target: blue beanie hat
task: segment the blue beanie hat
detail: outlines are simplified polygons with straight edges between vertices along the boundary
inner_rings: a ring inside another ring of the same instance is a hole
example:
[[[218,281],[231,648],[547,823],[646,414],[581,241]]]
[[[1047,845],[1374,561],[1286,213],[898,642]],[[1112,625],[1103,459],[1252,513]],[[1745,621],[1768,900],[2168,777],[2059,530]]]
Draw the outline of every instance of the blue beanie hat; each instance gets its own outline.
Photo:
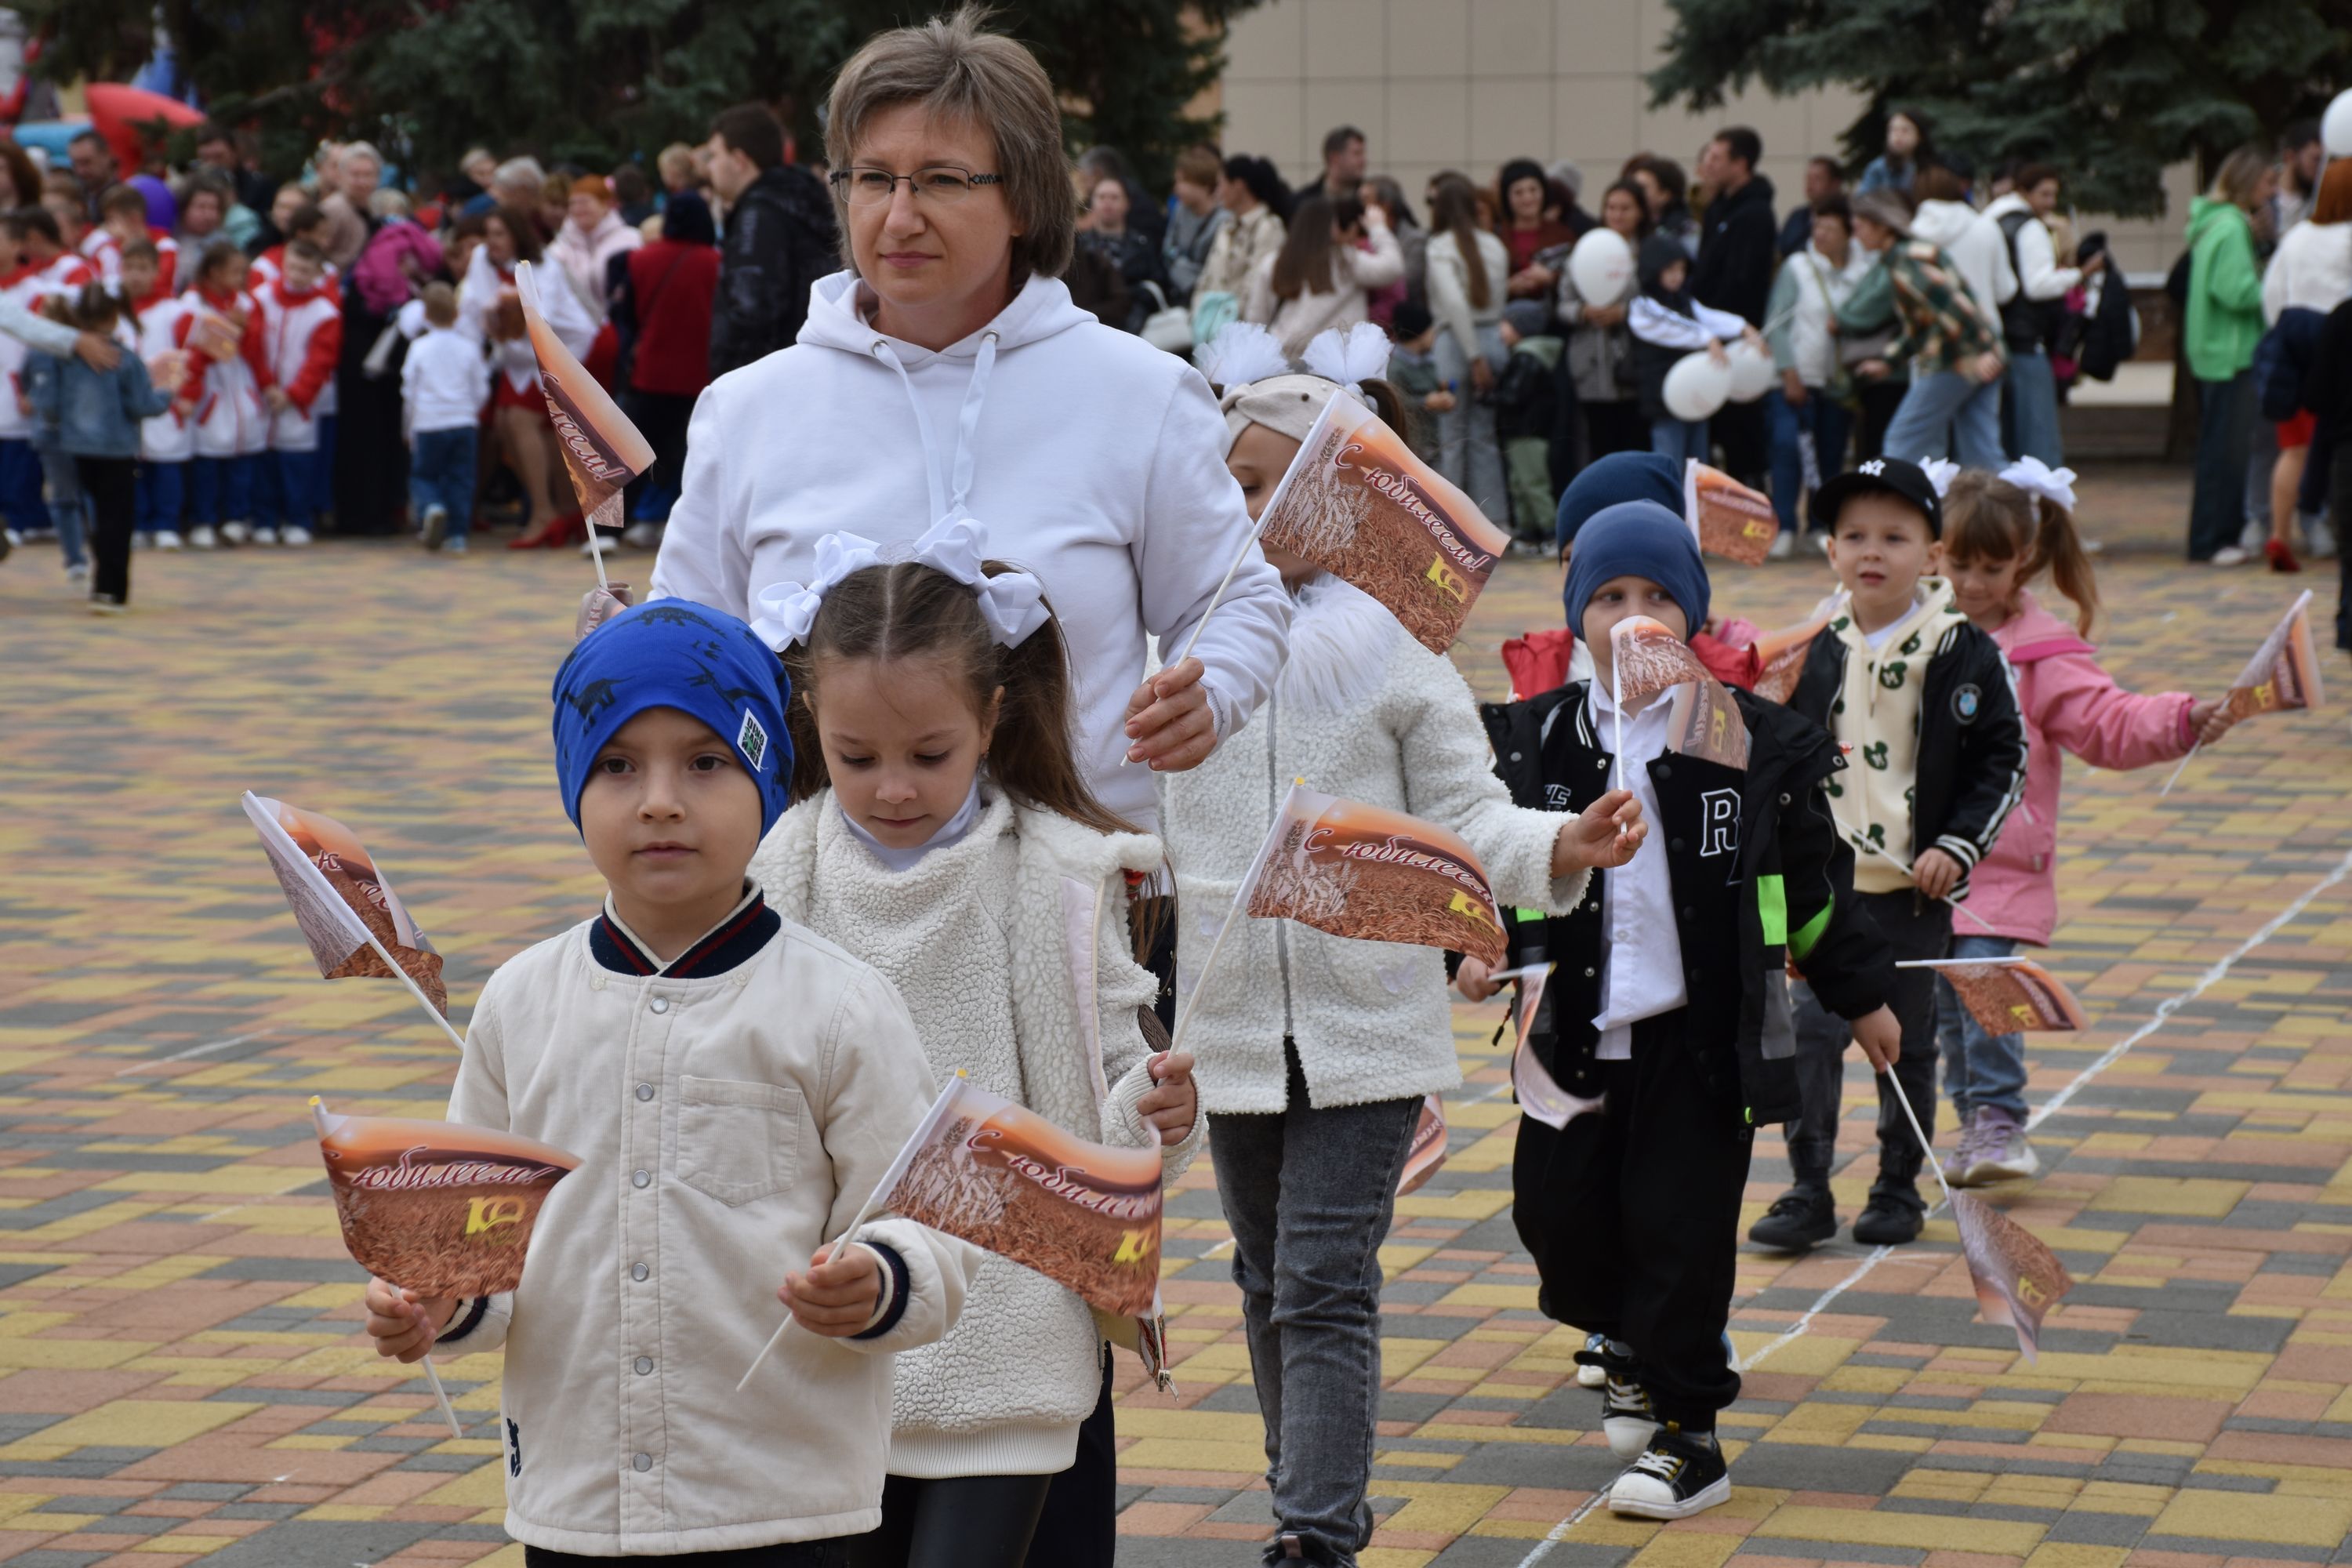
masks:
[[[631,607],[604,623],[575,645],[553,678],[553,732],[558,773],[567,816],[579,826],[581,796],[597,753],[627,721],[650,708],[670,707],[698,720],[726,742],[761,790],[763,837],[788,805],[793,756],[785,724],[791,685],[781,660],[740,619],[707,606],[677,598]]]
[[[1581,637],[1582,613],[1593,595],[1604,584],[1622,575],[1640,576],[1662,586],[1684,612],[1690,633],[1696,633],[1708,617],[1710,582],[1688,523],[1676,512],[1652,500],[1636,500],[1608,507],[1592,516],[1579,533],[1566,582],[1564,599],[1570,628]]]
[[[1633,500],[1652,500],[1680,515],[1685,504],[1685,470],[1681,462],[1651,453],[1620,452],[1602,457],[1585,467],[1562,494],[1556,513],[1555,550],[1564,551],[1576,542],[1585,523],[1602,509]]]

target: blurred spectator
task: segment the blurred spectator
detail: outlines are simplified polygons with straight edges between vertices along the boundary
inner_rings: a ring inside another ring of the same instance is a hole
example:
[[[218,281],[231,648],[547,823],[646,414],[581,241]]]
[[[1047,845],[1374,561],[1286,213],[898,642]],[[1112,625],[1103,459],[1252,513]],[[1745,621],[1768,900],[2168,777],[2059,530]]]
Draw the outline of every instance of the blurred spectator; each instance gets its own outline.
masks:
[[[1572,244],[1577,237],[1556,215],[1549,181],[1541,166],[1530,159],[1520,158],[1504,163],[1497,179],[1506,214],[1498,232],[1509,257],[1509,270],[1507,291],[1510,299],[1531,299],[1543,302],[1548,316],[1549,301],[1559,273],[1537,260],[1539,252]]]
[[[1351,125],[1342,125],[1330,130],[1323,140],[1323,172],[1297,193],[1296,200],[1300,202],[1316,197],[1354,196],[1369,164],[1365,132]]]
[[[1132,226],[1126,184],[1116,176],[1105,174],[1093,187],[1088,204],[1082,214],[1076,241],[1080,247],[1097,250],[1118,269],[1129,300],[1123,316],[1107,319],[1107,324],[1139,333],[1147,316],[1168,302],[1169,289],[1159,247],[1138,227]]]
[[[823,184],[806,170],[784,163],[782,128],[761,104],[744,104],[724,110],[714,120],[708,145],[711,187],[727,206],[718,299],[711,318],[709,368],[713,379],[793,342],[806,317],[810,287],[840,266],[833,203]]]
[[[93,131],[84,131],[74,135],[68,143],[68,159],[72,174],[78,183],[85,227],[95,223],[103,192],[121,179],[116,158],[105,141]]]
[[[1125,156],[1113,147],[1097,144],[1081,154],[1076,164],[1076,189],[1081,193],[1081,208],[1104,179],[1117,179],[1129,198],[1126,226],[1145,237],[1156,252],[1165,237],[1166,216],[1162,206],[1135,176]]]
[[[1779,243],[1782,257],[1800,255],[1813,239],[1812,217],[1817,205],[1832,197],[1843,197],[1844,184],[1841,167],[1833,158],[1817,155],[1808,160],[1804,175],[1804,203],[1791,209],[1781,227]]]
[[[1232,216],[1218,202],[1217,190],[1223,180],[1223,165],[1214,149],[1192,146],[1178,155],[1172,184],[1174,205],[1161,253],[1168,285],[1175,300],[1189,301],[1216,239]]]
[[[257,215],[268,209],[273,195],[272,181],[247,162],[229,129],[214,122],[207,122],[197,131],[194,153],[198,164],[229,179],[235,202]]]
[[[615,212],[621,222],[635,230],[657,210],[651,184],[642,168],[635,163],[624,163],[615,167],[610,177],[610,190]]]
[[[646,549],[659,543],[659,525],[681,489],[688,426],[695,400],[709,381],[711,317],[721,267],[715,226],[702,196],[689,190],[672,194],[662,217],[660,237],[625,254],[623,284],[613,307],[613,320],[622,337],[620,376],[623,405],[654,450],[654,465],[631,489],[625,542]]]
[[[1232,219],[1219,230],[1193,291],[1197,326],[1202,316],[1198,308],[1212,295],[1223,295],[1238,309],[1239,298],[1259,264],[1282,248],[1290,195],[1268,159],[1237,153],[1226,158],[1217,200]]]
[[[606,179],[591,174],[568,182],[565,221],[547,249],[548,259],[558,269],[593,323],[601,328],[609,315],[607,281],[612,259],[641,246],[644,237],[614,210]]]
[[[1688,206],[1686,176],[1681,165],[1672,160],[1643,153],[1628,162],[1623,174],[1642,186],[1648,207],[1652,231],[1675,239],[1696,259],[1699,242],[1698,226]]]
[[[1313,196],[1298,203],[1281,250],[1258,263],[1243,299],[1243,320],[1270,326],[1293,359],[1299,357],[1314,336],[1328,329],[1346,330],[1367,318],[1367,292],[1402,280],[1403,257],[1383,215],[1351,195],[1337,201]]]

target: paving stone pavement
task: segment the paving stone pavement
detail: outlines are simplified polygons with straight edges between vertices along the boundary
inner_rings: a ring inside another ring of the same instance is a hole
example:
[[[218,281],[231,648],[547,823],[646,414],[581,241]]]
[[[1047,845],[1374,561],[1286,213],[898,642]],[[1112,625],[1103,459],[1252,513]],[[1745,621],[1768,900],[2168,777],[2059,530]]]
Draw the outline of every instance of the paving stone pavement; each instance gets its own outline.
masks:
[[[363,836],[446,958],[457,1020],[499,961],[590,910],[599,888],[553,795],[545,697],[587,569],[572,555],[490,551],[455,561],[383,544],[137,559],[134,613],[115,622],[88,617],[38,547],[0,569],[0,1559],[18,1568],[520,1565],[499,1528],[496,1355],[453,1358],[445,1372],[470,1436],[450,1441],[422,1382],[377,1359],[354,1331],[361,1276],[342,1253],[303,1108],[313,1091],[351,1110],[437,1115],[453,1054],[393,985],[319,981],[236,802],[245,787],[331,811]],[[1513,1113],[1493,1007],[1456,1009],[1466,1087],[1451,1105],[1451,1160],[1401,1211],[1391,1244],[1373,1567],[1807,1568],[1832,1563],[1967,1568],[2236,1568],[2352,1560],[2352,895],[2347,737],[2342,708],[2254,722],[2158,802],[2159,775],[2069,771],[2056,968],[2092,1015],[2085,1036],[2033,1039],[2032,1098],[2045,1102],[2300,898],[2308,905],[2087,1083],[2035,1136],[2048,1173],[1993,1199],[2054,1247],[2078,1280],[2029,1365],[2006,1331],[1979,1324],[1948,1222],[1877,1264],[1845,1238],[1799,1261],[1743,1252],[1734,1336],[1744,1356],[1773,1344],[1725,1421],[1737,1490],[1726,1508],[1664,1528],[1584,1510],[1615,1470],[1569,1359],[1577,1336],[1543,1320],[1507,1215]],[[1261,1439],[1208,1162],[1172,1197],[1166,1280],[1180,1394],[1160,1396],[1121,1358],[1122,1563],[1241,1566],[1267,1531]],[[2302,583],[2178,563],[2185,475],[2118,469],[2084,484],[2087,531],[2105,539],[2105,658],[2127,685],[2217,689]],[[1458,657],[1483,694],[1499,693],[1498,638],[1558,618],[1553,570],[1514,562],[1493,586]],[[1717,574],[1717,608],[1786,625],[1826,587],[1811,560]],[[1850,1221],[1868,1178],[1866,1083],[1850,1068],[1842,1205]],[[1748,1196],[1759,1213],[1786,1175],[1768,1136]]]

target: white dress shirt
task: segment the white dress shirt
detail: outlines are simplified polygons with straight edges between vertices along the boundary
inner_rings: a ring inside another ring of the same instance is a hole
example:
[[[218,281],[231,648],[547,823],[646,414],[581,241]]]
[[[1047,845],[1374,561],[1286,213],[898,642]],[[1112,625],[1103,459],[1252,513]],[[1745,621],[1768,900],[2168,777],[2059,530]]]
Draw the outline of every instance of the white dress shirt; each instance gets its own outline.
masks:
[[[1601,1013],[1592,1020],[1600,1034],[1598,1060],[1629,1060],[1633,1024],[1685,1005],[1687,996],[1667,858],[1654,827],[1660,810],[1647,765],[1666,751],[1670,733],[1671,694],[1662,693],[1624,721],[1623,749],[1618,759],[1623,786],[1632,790],[1654,832],[1629,865],[1603,873],[1601,913],[1604,945]],[[1616,709],[1603,683],[1596,679],[1589,689],[1594,732],[1607,744],[1614,744]]]

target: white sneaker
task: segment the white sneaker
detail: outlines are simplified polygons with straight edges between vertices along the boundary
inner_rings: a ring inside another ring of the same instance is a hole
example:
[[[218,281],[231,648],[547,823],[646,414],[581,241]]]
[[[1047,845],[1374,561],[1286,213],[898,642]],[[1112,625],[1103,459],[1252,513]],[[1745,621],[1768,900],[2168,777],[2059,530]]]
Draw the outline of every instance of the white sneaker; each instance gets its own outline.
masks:
[[[1597,1389],[1604,1387],[1607,1381],[1607,1369],[1601,1364],[1580,1363],[1577,1368],[1576,1380],[1580,1387]],[[1586,1352],[1597,1356],[1605,1352],[1606,1336],[1593,1332],[1588,1336],[1585,1345]]]
[[[420,543],[428,551],[440,549],[445,542],[448,518],[447,509],[436,503],[426,508],[420,521]]]
[[[1771,561],[1787,560],[1793,552],[1795,538],[1791,531],[1784,530],[1776,534],[1767,552],[1768,559]]]
[[[1979,1110],[1972,1130],[1975,1135],[1972,1160],[1965,1172],[1966,1181],[1955,1184],[1974,1186],[2003,1181],[2030,1179],[2040,1172],[2040,1163],[2019,1121],[2005,1111],[1988,1108]]]
[[[449,555],[462,555],[467,553],[467,544],[466,536],[457,536],[446,539],[441,547],[441,552]]]
[[[144,530],[135,530],[132,536],[131,543],[133,551],[145,551],[153,548],[153,536],[151,531]]]
[[[90,567],[86,561],[70,563],[65,568],[66,574],[70,581],[86,581],[90,574]]]
[[[218,531],[221,542],[234,545],[243,545],[254,537],[255,531],[249,522],[242,521],[234,521],[222,524]]]
[[[262,524],[252,526],[249,536],[252,543],[258,546],[275,546],[280,542],[278,531],[274,525]]]
[[[292,547],[307,546],[312,542],[314,536],[310,529],[300,524],[289,524],[283,531],[280,537],[282,544]]]
[[[4,538],[7,545],[12,549],[25,542],[26,535],[12,527],[0,531],[0,538]]]
[[[208,551],[216,548],[219,542],[215,528],[206,524],[197,524],[193,527],[188,536],[188,542],[193,548]]]
[[[2334,531],[2324,517],[2308,515],[2303,519],[2306,554],[2316,560],[2333,559],[2337,552],[2337,542]]]
[[[177,551],[184,548],[184,542],[183,536],[177,530],[164,529],[156,531],[154,535],[154,547],[163,551]]]
[[[587,539],[580,548],[580,552],[583,557],[600,554],[617,547],[618,540],[592,527],[589,531]]]
[[[2245,521],[2238,544],[2240,548],[2250,555],[2260,552],[2271,536],[2270,524],[2266,519],[2250,519]]]
[[[638,521],[628,526],[622,534],[622,542],[633,549],[649,550],[657,549],[662,538],[663,524],[647,521]]]
[[[2210,559],[2209,564],[2219,567],[2233,567],[2242,564],[2251,558],[2250,551],[2232,544],[2217,551]]]

